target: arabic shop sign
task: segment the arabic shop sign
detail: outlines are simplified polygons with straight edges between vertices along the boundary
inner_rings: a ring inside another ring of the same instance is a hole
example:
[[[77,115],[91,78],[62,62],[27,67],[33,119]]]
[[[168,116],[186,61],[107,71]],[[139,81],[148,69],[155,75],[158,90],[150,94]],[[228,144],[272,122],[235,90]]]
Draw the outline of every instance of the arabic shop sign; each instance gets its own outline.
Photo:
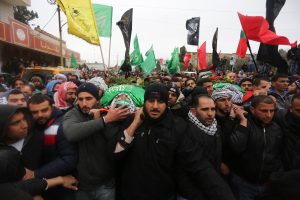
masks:
[[[41,39],[36,37],[34,37],[34,48],[42,51],[51,53],[57,55],[59,55],[60,51],[59,53],[59,45],[54,44]]]

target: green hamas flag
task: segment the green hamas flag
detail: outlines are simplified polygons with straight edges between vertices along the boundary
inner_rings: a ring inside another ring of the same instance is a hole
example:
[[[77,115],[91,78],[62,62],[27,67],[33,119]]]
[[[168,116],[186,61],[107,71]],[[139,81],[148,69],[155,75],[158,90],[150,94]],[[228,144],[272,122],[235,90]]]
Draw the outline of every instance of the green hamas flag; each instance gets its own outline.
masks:
[[[111,37],[112,23],[112,17],[113,7],[99,4],[93,4],[93,8],[97,26],[99,34],[99,36],[106,37]]]
[[[110,87],[105,91],[104,95],[101,99],[101,104],[104,106],[109,106],[114,97],[121,93],[123,93],[128,94],[133,101],[136,107],[142,107],[144,103],[144,92],[145,92],[143,88],[138,86],[123,84],[125,85],[119,85]]]
[[[71,67],[72,68],[77,68],[78,66],[78,65],[73,52],[72,51],[71,60],[71,65],[70,63]]]
[[[156,65],[155,55],[154,54],[153,48],[151,45],[151,48],[147,51],[145,55],[146,55],[147,58],[145,60],[141,65],[142,70],[148,75],[155,69]]]
[[[172,56],[168,64],[168,69],[169,73],[173,74],[177,72],[178,71],[179,61],[179,52],[178,54],[179,49],[177,48],[176,47],[172,53]]]
[[[130,63],[133,65],[141,65],[139,64],[143,63],[143,57],[140,51],[139,46],[137,34],[134,39],[134,50],[130,55]]]

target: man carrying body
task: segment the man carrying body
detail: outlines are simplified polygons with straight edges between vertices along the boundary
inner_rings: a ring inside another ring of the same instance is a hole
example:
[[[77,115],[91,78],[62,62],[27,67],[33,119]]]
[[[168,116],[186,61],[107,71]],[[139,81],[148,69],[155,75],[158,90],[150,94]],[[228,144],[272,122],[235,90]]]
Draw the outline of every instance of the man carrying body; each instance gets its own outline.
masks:
[[[113,161],[111,160],[107,151],[107,139],[103,133],[106,124],[115,121],[126,118],[129,114],[129,110],[122,107],[117,108],[112,107],[104,117],[100,116],[100,110],[96,109],[99,98],[98,88],[94,85],[90,83],[84,83],[78,87],[76,92],[78,101],[76,106],[64,115],[63,126],[63,131],[67,139],[72,142],[76,142],[78,145],[79,160],[77,166],[79,185],[79,190],[76,195],[76,199],[81,200],[114,200],[115,196],[114,169]]]
[[[176,194],[175,187],[175,168],[180,165],[196,183],[201,189],[201,191],[211,199],[233,199],[231,192],[226,184],[211,165],[203,158],[197,146],[193,141],[189,134],[186,124],[181,118],[174,117],[167,107],[168,101],[168,92],[165,86],[161,84],[152,84],[146,89],[144,98],[145,102],[144,107],[135,113],[133,121],[125,128],[120,128],[116,133],[115,157],[123,157],[124,161],[120,166],[122,166],[120,178],[120,195],[123,200],[136,199],[143,200],[154,199],[159,200],[174,199]]]

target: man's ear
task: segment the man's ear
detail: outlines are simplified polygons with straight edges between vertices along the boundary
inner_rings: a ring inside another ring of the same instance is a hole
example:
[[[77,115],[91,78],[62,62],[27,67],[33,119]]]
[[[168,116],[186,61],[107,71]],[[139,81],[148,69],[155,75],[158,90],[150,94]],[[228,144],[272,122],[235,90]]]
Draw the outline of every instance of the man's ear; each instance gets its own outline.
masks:
[[[193,107],[189,110],[191,111],[193,115],[196,115],[196,108]]]
[[[251,114],[253,114],[255,110],[255,108],[251,106],[249,107],[250,109]]]

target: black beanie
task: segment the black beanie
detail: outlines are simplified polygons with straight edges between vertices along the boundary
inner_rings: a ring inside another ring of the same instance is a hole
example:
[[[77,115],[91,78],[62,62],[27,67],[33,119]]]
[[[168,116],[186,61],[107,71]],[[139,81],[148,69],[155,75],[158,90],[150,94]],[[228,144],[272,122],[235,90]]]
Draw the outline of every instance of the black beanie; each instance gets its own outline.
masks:
[[[177,97],[178,98],[180,94],[180,92],[177,86],[173,83],[172,83],[168,85],[167,86],[168,91],[175,93]]]
[[[97,102],[99,99],[99,94],[98,89],[94,84],[90,83],[84,83],[82,84],[78,87],[76,93],[77,93],[77,97],[79,93],[83,92],[87,92],[89,93],[96,98]]]
[[[155,83],[148,86],[145,91],[144,98],[145,101],[151,99],[155,99],[160,100],[166,103],[167,106],[168,102],[168,91],[166,86],[162,84],[159,84]]]

